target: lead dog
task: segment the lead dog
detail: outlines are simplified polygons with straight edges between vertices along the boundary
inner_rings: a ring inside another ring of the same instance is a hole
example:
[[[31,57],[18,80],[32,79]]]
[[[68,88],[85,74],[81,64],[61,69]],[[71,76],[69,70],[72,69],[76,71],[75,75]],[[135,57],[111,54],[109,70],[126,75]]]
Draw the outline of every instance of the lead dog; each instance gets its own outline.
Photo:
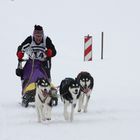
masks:
[[[78,112],[81,112],[82,108],[84,112],[88,112],[87,111],[88,104],[90,97],[94,84],[94,80],[90,73],[89,73],[85,71],[84,72],[80,72],[77,76],[77,78],[76,78],[80,86],[80,94],[78,106]]]
[[[57,92],[54,88],[53,90],[48,80],[46,79],[41,78],[37,80],[36,85],[36,90],[35,101],[35,105],[37,112],[38,118],[38,122],[41,122],[47,120],[51,120],[51,115],[52,107],[57,105],[57,96],[53,96],[56,95]]]
[[[65,79],[61,81],[60,87],[59,89],[61,98],[64,104],[64,116],[65,120],[68,120],[73,121],[74,109],[76,105],[78,97],[79,97],[79,93],[80,87],[78,83],[75,79],[71,78],[65,78]],[[68,106],[71,106],[71,110],[69,115]]]

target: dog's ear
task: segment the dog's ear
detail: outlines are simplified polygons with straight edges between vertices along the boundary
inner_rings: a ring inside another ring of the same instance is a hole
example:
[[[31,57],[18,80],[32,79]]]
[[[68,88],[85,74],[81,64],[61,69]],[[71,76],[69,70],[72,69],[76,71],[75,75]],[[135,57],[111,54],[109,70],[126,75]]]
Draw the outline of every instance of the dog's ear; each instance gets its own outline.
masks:
[[[36,81],[37,86],[39,84],[41,79],[39,77]]]
[[[89,77],[92,77],[90,73],[88,71],[87,74]]]
[[[78,78],[76,76],[75,80],[77,84],[78,83],[80,86],[80,82]]]
[[[76,78],[78,82],[81,76],[81,71],[77,76]]]
[[[50,86],[51,84],[48,79],[45,79],[45,82],[49,84]]]

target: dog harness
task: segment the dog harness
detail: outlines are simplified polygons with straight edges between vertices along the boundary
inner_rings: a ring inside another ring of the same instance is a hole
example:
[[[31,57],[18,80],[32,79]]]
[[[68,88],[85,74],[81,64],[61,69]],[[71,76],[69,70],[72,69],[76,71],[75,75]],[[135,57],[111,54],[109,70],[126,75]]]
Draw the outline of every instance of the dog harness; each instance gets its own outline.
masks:
[[[40,96],[39,97],[39,93],[38,96],[41,102],[44,103],[45,103],[46,100],[48,96],[45,96],[47,97],[42,100]]]

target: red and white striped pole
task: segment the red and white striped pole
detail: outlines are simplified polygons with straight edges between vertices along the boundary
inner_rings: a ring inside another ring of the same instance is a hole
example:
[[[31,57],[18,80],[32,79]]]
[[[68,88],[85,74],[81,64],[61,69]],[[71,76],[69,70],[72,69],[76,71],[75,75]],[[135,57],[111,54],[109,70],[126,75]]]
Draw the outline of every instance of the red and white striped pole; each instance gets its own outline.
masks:
[[[92,61],[92,36],[88,36],[90,35],[84,37],[84,61]]]

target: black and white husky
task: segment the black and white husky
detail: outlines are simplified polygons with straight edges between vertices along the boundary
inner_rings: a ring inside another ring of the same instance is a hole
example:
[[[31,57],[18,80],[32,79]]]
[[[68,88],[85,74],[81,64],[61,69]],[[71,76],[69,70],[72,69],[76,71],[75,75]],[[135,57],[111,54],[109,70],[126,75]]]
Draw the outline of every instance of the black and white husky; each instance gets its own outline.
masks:
[[[48,80],[46,79],[41,78],[37,80],[36,85],[36,90],[35,101],[35,105],[37,112],[38,118],[38,122],[41,122],[47,120],[51,120],[51,115],[52,107],[57,105],[57,96],[52,96],[58,92],[56,90],[52,89],[52,88]],[[56,93],[54,93],[55,91]]]
[[[81,112],[82,108],[84,112],[88,112],[87,111],[88,104],[90,97],[94,84],[94,80],[90,73],[83,71],[85,72],[80,72],[77,77],[78,78],[76,78],[80,86],[80,94],[78,108],[78,112]]]
[[[79,97],[79,93],[80,87],[78,83],[75,79],[71,78],[65,78],[65,79],[61,81],[60,87],[59,89],[61,98],[64,104],[64,116],[65,120],[68,120],[73,121],[74,109],[76,106],[77,100]],[[70,113],[68,110],[68,106],[71,105],[71,109]]]

